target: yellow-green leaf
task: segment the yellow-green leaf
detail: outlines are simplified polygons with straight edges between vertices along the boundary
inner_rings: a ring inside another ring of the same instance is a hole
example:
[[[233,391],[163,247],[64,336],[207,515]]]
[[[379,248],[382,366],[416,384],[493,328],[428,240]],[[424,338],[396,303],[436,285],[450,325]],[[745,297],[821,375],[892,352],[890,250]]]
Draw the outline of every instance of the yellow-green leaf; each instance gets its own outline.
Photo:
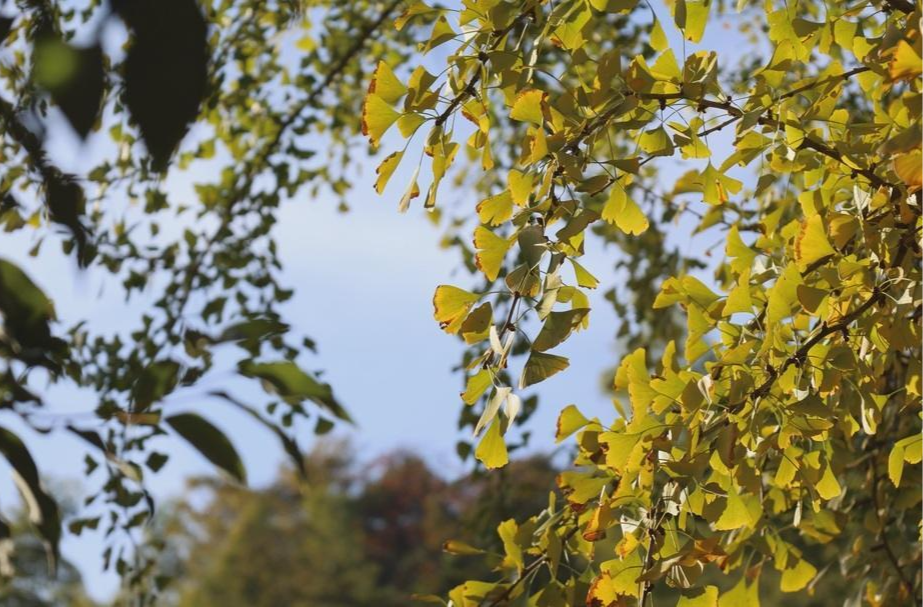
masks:
[[[407,88],[394,74],[390,67],[383,61],[379,61],[370,83],[368,92],[376,94],[387,103],[393,105],[407,92]]]
[[[368,136],[373,145],[377,145],[384,134],[398,118],[401,115],[396,111],[383,99],[379,95],[372,93],[367,96],[363,105],[361,126],[363,135]]]
[[[434,318],[439,322],[441,327],[448,333],[457,333],[471,308],[481,297],[478,295],[450,285],[440,285],[436,290],[433,298],[434,312]]]
[[[493,422],[481,440],[475,452],[476,458],[484,464],[489,469],[496,469],[504,466],[509,462],[507,448],[501,433],[501,420],[498,416]]]
[[[569,363],[567,358],[533,351],[524,366],[519,385],[521,389],[538,383],[569,367]]]
[[[589,421],[578,409],[575,405],[571,404],[564,408],[560,413],[557,421],[555,438],[557,443],[559,443],[572,434],[589,423]]]
[[[388,155],[380,164],[376,170],[378,177],[375,184],[375,189],[378,194],[382,194],[388,182],[402,159],[403,152],[399,151]]]
[[[520,121],[528,122],[540,127],[544,122],[544,108],[546,93],[535,89],[530,89],[521,92],[515,99],[510,115],[512,119]]]

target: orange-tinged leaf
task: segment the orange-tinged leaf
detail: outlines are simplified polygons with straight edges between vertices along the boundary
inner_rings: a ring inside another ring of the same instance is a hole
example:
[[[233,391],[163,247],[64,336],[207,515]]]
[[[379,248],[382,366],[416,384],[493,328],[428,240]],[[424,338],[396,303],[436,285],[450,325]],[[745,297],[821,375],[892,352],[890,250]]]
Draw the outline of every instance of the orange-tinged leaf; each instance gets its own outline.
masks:
[[[367,95],[363,105],[362,116],[362,133],[370,138],[371,144],[376,145],[379,143],[381,138],[394,122],[399,118],[400,114],[396,111],[383,99],[379,95],[372,93]]]
[[[394,152],[385,158],[376,169],[378,177],[375,184],[375,189],[378,194],[382,194],[390,178],[393,174],[402,159],[403,152]]]
[[[370,82],[368,92],[376,94],[386,102],[392,105],[396,103],[407,91],[407,87],[396,77],[390,67],[383,61],[379,61],[375,71]]]
[[[923,185],[923,153],[920,149],[916,149],[909,152],[900,154],[893,160],[893,165],[895,172],[904,184],[906,184],[911,191],[919,190]]]
[[[448,333],[457,333],[471,308],[481,297],[478,295],[450,285],[440,285],[436,290],[433,298],[434,312],[434,318],[439,322],[441,327]]]
[[[900,80],[902,79],[911,80],[920,76],[923,71],[923,58],[921,58],[920,45],[921,38],[918,32],[915,32],[914,41],[911,43],[904,39],[899,40],[894,50],[891,61],[889,65],[889,75],[892,80]]]

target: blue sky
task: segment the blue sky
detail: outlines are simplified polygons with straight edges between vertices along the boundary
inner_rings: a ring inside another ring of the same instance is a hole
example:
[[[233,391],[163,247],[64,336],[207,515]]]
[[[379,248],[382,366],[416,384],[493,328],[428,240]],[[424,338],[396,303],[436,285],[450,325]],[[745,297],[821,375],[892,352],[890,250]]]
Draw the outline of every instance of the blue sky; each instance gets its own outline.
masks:
[[[469,468],[455,456],[460,378],[450,370],[460,360],[461,342],[441,332],[432,317],[431,297],[436,284],[471,283],[455,252],[438,248],[441,233],[418,208],[403,216],[395,210],[402,191],[401,174],[394,176],[392,187],[381,198],[374,193],[370,177],[377,162],[361,160],[356,164],[359,177],[350,196],[351,212],[339,213],[333,200],[302,197],[283,205],[276,234],[284,267],[283,281],[297,291],[286,310],[289,322],[318,343],[320,355],[307,359],[307,367],[325,370],[325,377],[358,423],[355,428],[335,431],[351,438],[361,461],[397,448],[412,449],[426,456],[440,473],[453,477]],[[611,418],[616,412],[601,388],[603,371],[617,363],[620,356],[614,337],[618,319],[602,292],[614,282],[612,253],[590,238],[584,264],[600,278],[604,286],[593,293],[591,326],[554,352],[570,357],[571,368],[540,385],[541,407],[528,426],[532,433],[531,449],[546,450],[553,447],[554,419],[562,407],[575,402],[585,414]],[[0,239],[0,255],[18,261],[55,300],[64,327],[81,318],[112,332],[132,327],[144,298],[126,303],[119,289],[104,273],[78,271],[72,261],[61,254],[53,236],[47,240],[38,259],[26,257],[33,235],[25,232]],[[244,458],[253,486],[270,483],[284,457],[271,436],[226,406],[202,396],[208,388],[194,388],[169,406],[203,412],[229,433]],[[84,444],[60,432],[45,436],[26,432],[26,439],[44,473],[53,478],[82,479]],[[119,583],[115,575],[101,572],[101,538],[92,534],[64,540],[63,553],[80,567],[92,596],[101,599],[112,595]],[[149,480],[150,489],[159,500],[181,494],[186,477],[214,472],[191,448],[174,439],[165,444],[172,458],[162,472]],[[50,424],[58,413],[93,409],[92,393],[52,389],[48,394],[51,404]],[[712,26],[699,48],[722,50],[743,43],[735,27]],[[87,156],[66,134],[51,149],[64,166],[80,169]],[[18,499],[5,462],[0,462],[0,506],[6,512]],[[713,244],[715,238],[693,239],[679,228],[672,236],[688,254]],[[683,48],[666,10],[658,4],[658,13],[676,49]],[[314,439],[306,426],[300,440],[308,449]],[[0,422],[18,431],[23,426],[4,416]],[[259,390],[249,386],[239,396],[257,398]],[[679,166],[660,164],[670,174],[677,174]]]

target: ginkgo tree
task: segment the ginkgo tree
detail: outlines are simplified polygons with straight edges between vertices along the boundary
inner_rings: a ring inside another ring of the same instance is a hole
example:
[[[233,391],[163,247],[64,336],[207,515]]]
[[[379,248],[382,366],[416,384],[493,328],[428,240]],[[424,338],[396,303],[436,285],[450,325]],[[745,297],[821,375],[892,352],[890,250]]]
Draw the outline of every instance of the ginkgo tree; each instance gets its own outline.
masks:
[[[394,25],[427,24],[429,35],[418,40],[421,58],[402,63],[379,62],[363,105],[362,128],[372,146],[385,148],[375,188],[382,193],[401,165],[418,161],[398,198],[401,211],[420,202],[439,217],[458,211],[445,239],[480,278],[479,287],[438,286],[433,299],[435,321],[466,343],[462,420],[475,434],[474,456],[489,469],[506,466],[514,428],[536,405],[522,391],[566,370],[570,361],[553,350],[577,331],[592,330],[589,291],[600,287],[596,269],[580,260],[591,237],[613,244],[635,299],[616,292],[611,299],[624,318],[623,342],[634,346],[616,366],[612,415],[588,419],[575,404],[562,409],[555,435],[575,448],[574,468],[562,473],[547,508],[525,521],[507,521],[498,528],[506,554],[490,556],[497,578],[464,583],[449,593],[450,605],[653,605],[655,598],[679,591],[678,606],[759,605],[760,578],[776,580],[782,592],[811,592],[823,577],[841,576],[854,604],[917,605],[921,590],[921,284],[921,8],[909,0],[723,2],[672,0],[663,5],[635,0],[464,0],[456,7],[412,1]],[[692,222],[695,232],[720,236],[724,253],[707,264],[670,249],[667,237],[676,224]],[[703,38],[722,16],[736,11],[752,47],[735,52],[710,50]],[[483,192],[479,205],[460,210],[448,203],[446,180]],[[809,556],[826,545],[834,560],[820,563]]]

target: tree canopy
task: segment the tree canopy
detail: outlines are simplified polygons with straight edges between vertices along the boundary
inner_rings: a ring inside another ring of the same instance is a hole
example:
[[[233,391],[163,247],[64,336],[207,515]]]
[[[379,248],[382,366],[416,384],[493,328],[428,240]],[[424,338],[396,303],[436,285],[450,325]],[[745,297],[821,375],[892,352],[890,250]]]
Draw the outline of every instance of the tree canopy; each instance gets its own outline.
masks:
[[[921,591],[921,310],[921,11],[909,0],[723,2],[716,0],[465,0],[446,6],[418,1],[114,1],[110,4],[31,2],[5,13],[2,82],[3,223],[8,230],[30,229],[59,242],[78,264],[110,272],[129,296],[150,298],[130,336],[78,324],[62,331],[50,300],[17,264],[0,260],[4,408],[38,430],[75,432],[97,451],[88,466],[105,475],[95,502],[105,512],[72,521],[71,530],[103,524],[113,533],[107,558],[134,588],[155,594],[154,565],[130,548],[154,509],[143,479],[166,461],[149,443],[165,432],[187,441],[236,481],[246,480],[237,450],[212,421],[192,411],[164,416],[164,401],[207,379],[234,343],[234,373],[265,385],[270,401],[254,407],[224,389],[211,394],[272,430],[303,472],[303,459],[290,427],[310,416],[319,434],[350,418],[329,387],[296,361],[313,342],[294,337],[278,309],[293,292],[278,280],[281,263],[272,233],[279,205],[296,195],[332,192],[347,204],[359,131],[378,160],[376,191],[394,200],[396,210],[428,209],[471,277],[434,289],[434,321],[464,342],[460,426],[476,437],[457,449],[487,469],[503,468],[528,435],[518,431],[538,405],[543,380],[566,381],[569,359],[553,351],[579,331],[592,331],[589,291],[603,287],[623,323],[617,341],[625,350],[610,379],[614,408],[607,418],[587,418],[577,405],[562,406],[555,437],[574,449],[574,466],[558,475],[556,493],[531,517],[499,525],[504,555],[492,578],[461,583],[447,595],[453,605],[648,605],[667,593],[685,607],[759,604],[761,576],[774,576],[781,591],[811,593],[824,578],[837,577],[853,591],[853,605],[918,603]],[[16,472],[36,527],[54,552],[61,533],[59,516],[22,439],[0,428],[0,448]],[[49,379],[89,389],[96,395],[95,425],[46,428],[32,415],[44,402],[37,385]],[[100,142],[102,157],[79,175],[58,167],[44,137],[62,115],[78,135]],[[583,257],[590,241],[605,243],[620,279],[605,286]],[[733,22],[748,48],[708,48],[709,32]],[[718,244],[692,251],[671,241],[675,233]],[[409,174],[394,196],[388,183]]]

